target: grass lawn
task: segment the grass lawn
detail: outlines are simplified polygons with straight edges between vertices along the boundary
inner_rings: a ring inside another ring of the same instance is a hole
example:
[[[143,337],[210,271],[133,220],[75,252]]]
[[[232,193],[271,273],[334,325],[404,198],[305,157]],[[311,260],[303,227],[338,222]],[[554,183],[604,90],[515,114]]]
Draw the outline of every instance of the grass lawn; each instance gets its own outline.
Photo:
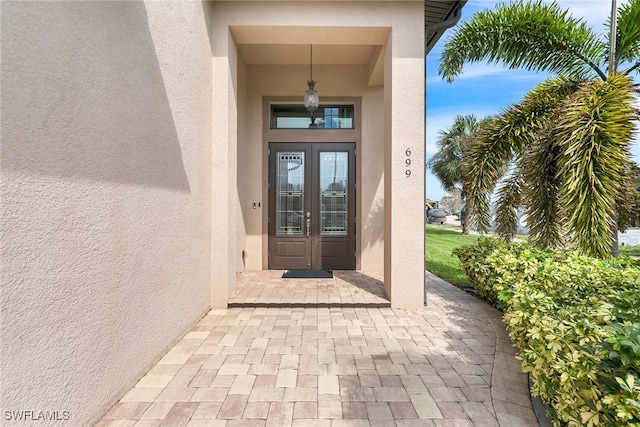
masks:
[[[618,247],[619,251],[619,255],[623,255],[638,258],[640,257],[640,246],[633,246],[621,245]]]
[[[441,278],[453,284],[463,286],[469,286],[468,280],[457,257],[451,254],[452,250],[460,246],[474,243],[478,240],[478,236],[474,235],[463,235],[459,232],[449,227],[437,225],[426,224],[426,269]]]

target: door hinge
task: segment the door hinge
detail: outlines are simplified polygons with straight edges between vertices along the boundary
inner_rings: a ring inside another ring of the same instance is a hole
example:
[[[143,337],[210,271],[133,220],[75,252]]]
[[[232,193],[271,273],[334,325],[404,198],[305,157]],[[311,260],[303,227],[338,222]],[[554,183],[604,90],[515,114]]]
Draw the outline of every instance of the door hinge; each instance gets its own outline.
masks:
[[[270,216],[268,216],[268,223],[270,223]]]
[[[269,149],[267,149],[267,153],[269,157],[271,154],[271,150]]]

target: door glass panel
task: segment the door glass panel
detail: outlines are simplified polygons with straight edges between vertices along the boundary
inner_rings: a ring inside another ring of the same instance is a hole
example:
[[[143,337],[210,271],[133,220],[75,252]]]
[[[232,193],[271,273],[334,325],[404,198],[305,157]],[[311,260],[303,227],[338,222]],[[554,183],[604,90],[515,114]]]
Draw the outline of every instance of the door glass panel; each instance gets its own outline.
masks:
[[[348,232],[348,222],[347,218],[348,208],[348,152],[320,152],[320,211],[321,223],[320,234],[324,236],[346,236]]]
[[[304,231],[304,189],[305,185],[304,164],[304,152],[277,152],[276,189],[276,235],[303,235]]]
[[[315,122],[315,126],[311,126],[311,121],[309,112],[301,105],[272,105],[271,110],[271,129],[307,129],[311,128],[334,129],[354,129],[354,105],[348,105],[338,106],[322,105],[314,112]]]

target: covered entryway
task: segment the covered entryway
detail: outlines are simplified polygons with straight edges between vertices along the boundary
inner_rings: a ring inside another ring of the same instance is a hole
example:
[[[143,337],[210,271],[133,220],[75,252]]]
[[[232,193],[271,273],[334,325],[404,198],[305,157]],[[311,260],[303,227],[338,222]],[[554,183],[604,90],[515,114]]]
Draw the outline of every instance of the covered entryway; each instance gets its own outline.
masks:
[[[355,143],[271,143],[269,151],[269,269],[355,269]]]
[[[341,271],[381,271],[385,293],[394,307],[422,307],[424,299],[424,73],[424,2],[370,2],[305,2],[294,7],[292,2],[214,2],[213,41],[213,103],[214,107],[212,183],[217,206],[212,211],[212,281],[215,287],[211,305],[226,308],[238,285],[237,279],[244,271],[329,268]],[[310,123],[303,102],[308,80],[313,80],[320,100],[315,123]],[[327,148],[326,185],[321,186],[322,148]],[[341,185],[338,175],[341,163],[347,170]],[[324,145],[350,143],[347,149]],[[323,198],[335,205],[323,208]]]

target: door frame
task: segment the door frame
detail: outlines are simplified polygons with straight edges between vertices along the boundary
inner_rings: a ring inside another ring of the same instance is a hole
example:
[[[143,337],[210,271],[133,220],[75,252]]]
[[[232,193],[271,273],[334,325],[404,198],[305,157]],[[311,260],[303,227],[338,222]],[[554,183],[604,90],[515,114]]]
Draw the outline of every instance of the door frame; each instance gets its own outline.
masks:
[[[263,270],[269,270],[269,225],[268,221],[270,209],[269,200],[269,192],[267,185],[269,178],[269,160],[268,151],[270,143],[351,143],[355,144],[355,196],[353,201],[355,205],[354,217],[355,237],[355,269],[360,269],[361,255],[362,228],[361,213],[361,193],[357,188],[361,181],[362,167],[359,154],[362,146],[362,97],[336,97],[322,96],[321,104],[340,105],[352,105],[354,109],[354,129],[270,129],[270,121],[271,105],[278,104],[295,105],[302,104],[302,96],[288,97],[264,96],[262,104],[262,193],[262,266]]]
[[[269,239],[269,269],[326,269],[349,270],[355,269],[357,231],[355,222],[357,193],[356,186],[355,143],[270,143],[268,215],[270,219],[268,231]],[[299,151],[304,153],[304,193],[302,233],[297,235],[276,236],[276,227],[277,223],[275,203],[277,191],[277,152]],[[320,177],[321,155],[326,152],[339,152],[348,153],[347,174],[347,235],[322,235],[321,230],[322,219]],[[289,253],[289,257],[281,256],[276,261],[276,254],[279,244],[283,244],[282,248]]]

